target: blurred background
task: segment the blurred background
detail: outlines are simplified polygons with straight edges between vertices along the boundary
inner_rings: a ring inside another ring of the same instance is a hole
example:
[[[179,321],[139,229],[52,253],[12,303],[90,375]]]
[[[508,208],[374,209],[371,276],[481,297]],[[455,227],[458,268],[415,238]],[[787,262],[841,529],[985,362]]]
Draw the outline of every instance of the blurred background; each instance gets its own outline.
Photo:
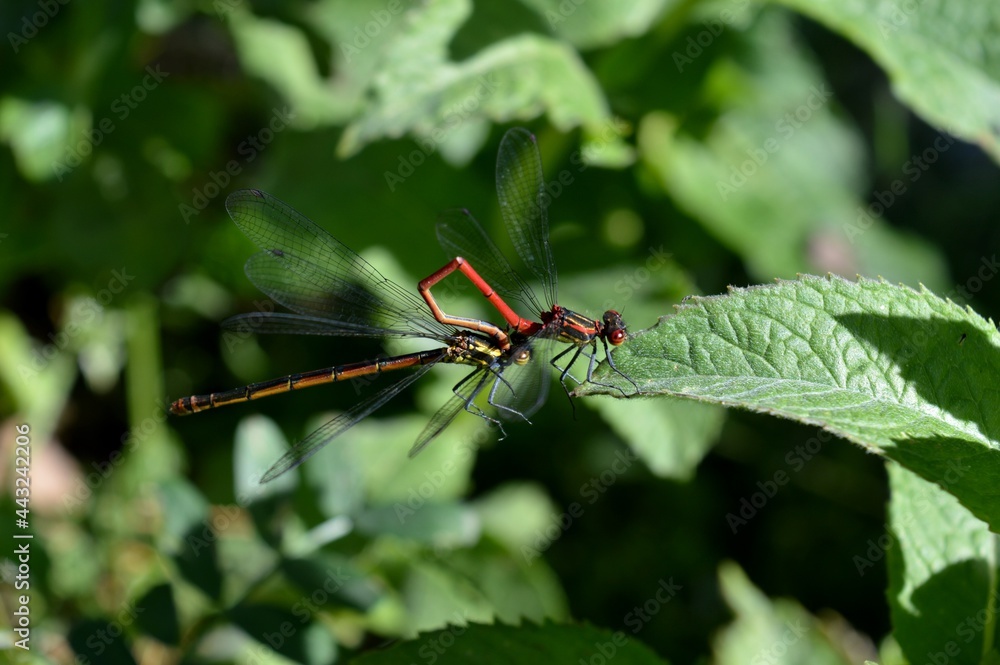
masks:
[[[672,400],[580,399],[574,409],[556,385],[532,425],[512,424],[504,441],[466,415],[414,461],[405,453],[463,371],[441,367],[293,473],[261,489],[255,480],[285,448],[382,385],[365,381],[321,387],[182,419],[166,416],[168,400],[401,350],[401,346],[337,339],[238,335],[219,328],[226,317],[272,307],[243,275],[243,263],[256,249],[227,218],[224,197],[236,188],[258,187],[291,204],[402,285],[413,285],[446,261],[433,232],[438,211],[466,206],[509,251],[495,195],[496,150],[506,128],[525,125],[538,136],[550,196],[551,243],[560,271],[560,304],[594,316],[614,306],[635,332],[651,326],[686,296],[826,271],[921,285],[991,317],[1000,308],[996,284],[997,126],[982,120],[996,90],[963,85],[976,66],[995,81],[996,54],[957,51],[923,71],[907,48],[933,59],[967,34],[1000,29],[997,21],[898,12],[876,2],[865,29],[801,2],[770,4],[646,1],[624,7],[598,0],[475,4],[467,0],[258,2],[39,2],[0,5],[0,201],[0,488],[0,533],[9,544],[14,527],[14,424],[27,423],[31,431],[32,658],[40,662],[333,662],[452,622],[576,620],[635,637],[672,662],[722,662],[752,614],[809,618],[811,646],[849,662],[891,652],[884,563],[868,553],[885,533],[886,480],[881,460],[818,431],[772,418]],[[463,278],[441,287],[446,311],[494,318]],[[7,554],[0,587],[1,629],[14,608],[13,565]],[[947,26],[938,42],[917,48],[936,27]]]

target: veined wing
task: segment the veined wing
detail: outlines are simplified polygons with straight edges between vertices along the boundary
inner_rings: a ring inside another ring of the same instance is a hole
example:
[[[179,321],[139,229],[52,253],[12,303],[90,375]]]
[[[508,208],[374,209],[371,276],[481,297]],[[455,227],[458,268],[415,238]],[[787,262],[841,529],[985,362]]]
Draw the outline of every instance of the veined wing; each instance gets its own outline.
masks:
[[[549,242],[549,231],[542,165],[535,137],[524,128],[513,128],[506,133],[501,142],[498,155],[496,178],[500,207],[509,234],[517,252],[526,266],[541,283],[549,308],[557,302],[557,279],[554,261]]]
[[[297,443],[270,468],[261,479],[262,484],[272,480],[301,464],[328,444],[335,438],[369,415],[422,376],[433,367],[435,362],[419,367],[417,370],[383,389],[371,397],[332,419]]]
[[[407,319],[396,314],[402,314],[407,303],[397,303],[395,307],[389,307],[375,294],[369,293],[357,284],[341,284],[338,291],[325,290],[290,268],[290,264],[262,251],[249,257],[245,265],[245,273],[254,285],[271,299],[301,316],[297,319],[300,330],[293,329],[291,320],[287,315],[254,313],[240,315],[224,322],[224,327],[236,322],[241,330],[248,328],[252,331],[303,334],[322,334],[352,336],[393,337],[421,336],[446,341],[452,330],[432,318],[422,300],[410,310]]]
[[[547,309],[542,307],[526,281],[513,268],[510,263],[472,214],[467,209],[452,209],[440,214],[436,229],[439,242],[447,254],[452,258],[461,256],[468,260],[473,267],[500,295],[506,301],[516,301],[531,310],[530,315],[532,317]]]
[[[486,367],[481,367],[466,377],[456,389],[451,397],[433,416],[418,437],[408,453],[409,457],[414,457],[449,426],[456,416],[472,404],[491,376],[490,372]],[[472,410],[479,410],[474,405]]]
[[[272,279],[270,285],[290,296],[298,303],[310,306],[310,300],[323,292],[340,307],[371,323],[370,315],[378,315],[375,325],[394,330],[412,330],[415,334],[430,333],[433,337],[447,330],[425,312],[423,303],[415,294],[387,279],[359,255],[288,205],[259,190],[241,190],[231,194],[226,201],[227,210],[238,227],[258,246],[291,275]],[[273,275],[254,260],[251,279],[267,282]],[[348,314],[342,314],[342,320],[351,320]]]
[[[494,381],[490,394],[490,402],[497,408],[498,416],[507,421],[528,420],[545,402],[551,382],[551,368],[550,361],[553,356],[555,340],[532,337],[523,342],[504,355],[500,362],[499,377]]]

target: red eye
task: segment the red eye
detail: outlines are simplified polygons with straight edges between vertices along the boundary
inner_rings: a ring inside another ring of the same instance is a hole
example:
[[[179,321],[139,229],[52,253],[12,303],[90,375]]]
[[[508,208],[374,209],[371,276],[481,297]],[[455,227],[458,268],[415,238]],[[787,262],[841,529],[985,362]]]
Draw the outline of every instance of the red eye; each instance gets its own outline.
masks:
[[[617,329],[612,332],[609,336],[609,340],[611,344],[616,346],[622,344],[625,340],[626,336],[626,332],[621,329]]]

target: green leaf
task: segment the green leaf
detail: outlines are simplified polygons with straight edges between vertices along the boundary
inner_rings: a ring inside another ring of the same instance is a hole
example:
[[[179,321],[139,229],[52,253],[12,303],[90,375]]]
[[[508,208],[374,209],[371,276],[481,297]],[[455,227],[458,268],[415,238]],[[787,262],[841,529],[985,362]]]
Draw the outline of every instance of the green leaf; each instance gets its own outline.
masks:
[[[581,125],[593,137],[610,121],[610,113],[600,88],[575,51],[558,41],[535,34],[523,33],[492,44],[459,64],[448,59],[448,45],[457,30],[470,16],[471,4],[468,0],[444,0],[416,6],[407,12],[404,27],[384,40],[382,69],[373,80],[373,101],[360,117],[347,126],[338,149],[342,155],[351,156],[368,143],[386,137],[396,138],[410,132],[420,140],[422,155],[416,165],[437,148],[456,149],[454,141],[467,144],[456,152],[467,160],[485,138],[488,119],[497,122],[532,118],[546,112],[552,124],[563,132]],[[608,150],[609,155],[620,158],[621,150]],[[618,139],[609,143],[620,148]],[[404,179],[408,173],[398,172]]]
[[[237,497],[244,503],[251,504],[278,495],[282,495],[294,490],[298,483],[298,474],[293,471],[287,473],[265,484],[259,482],[264,473],[288,451],[288,445],[283,433],[273,421],[263,416],[254,415],[242,419],[236,431],[233,458],[234,462],[234,485]]]
[[[216,599],[220,598],[222,587],[221,572],[218,565],[217,536],[213,529],[210,518],[210,506],[203,496],[191,485],[184,480],[176,478],[159,486],[159,497],[163,507],[161,513],[165,516],[163,549],[171,554],[179,570],[186,579],[210,597]]]
[[[264,484],[260,484],[260,477],[289,449],[286,439],[278,426],[270,419],[258,414],[242,419],[236,429],[233,457],[234,486],[238,502],[247,508],[262,539],[276,549],[280,548],[283,538],[290,530],[291,525],[287,511],[290,495],[299,484],[298,470],[292,470]]]
[[[946,3],[851,0],[832,2],[820,0],[777,0],[782,4],[800,11],[854,42],[885,69],[898,96],[931,123],[982,147],[1000,162],[1000,61],[996,56],[996,26],[1000,18],[1000,5],[969,0],[956,0]]]
[[[1000,442],[1000,394],[997,389],[999,335],[993,323],[931,293],[877,281],[805,276],[794,282],[732,290],[729,296],[695,297],[649,331],[636,334],[614,353],[617,366],[637,383],[644,394],[667,394],[745,408],[820,426],[891,459],[944,488],[996,531],[1000,526]],[[629,389],[629,384],[603,364],[595,374],[596,380]],[[588,384],[577,390],[578,394],[615,393],[615,389]]]
[[[936,249],[918,238],[901,234],[867,213],[858,196],[863,190],[864,157],[860,135],[838,115],[833,90],[807,51],[797,41],[789,17],[773,9],[761,13],[746,31],[737,33],[746,54],[738,59],[720,58],[708,68],[701,93],[714,118],[707,128],[657,110],[644,116],[637,139],[640,156],[677,204],[744,260],[750,272],[762,279],[789,278],[800,272],[835,272],[842,275],[867,274],[939,287],[947,283],[945,266]]]
[[[517,663],[526,665],[582,662],[587,663],[612,662],[618,665],[661,665],[665,663],[643,644],[619,631],[615,633],[585,625],[527,624],[520,626],[470,624],[450,627],[421,635],[418,639],[399,643],[385,650],[369,652],[350,662],[360,665],[391,665],[414,662],[434,662],[439,665],[468,664],[473,653],[476,665],[495,665]]]
[[[0,100],[0,141],[8,144],[17,161],[20,172],[29,180],[42,181],[58,175],[60,182],[65,176],[65,172],[73,168],[67,161],[67,155],[77,155],[80,150],[79,145],[89,142],[90,119],[83,106],[72,109],[52,101],[41,101],[35,102],[10,96]]]
[[[954,497],[896,464],[889,463],[888,467],[892,498],[889,507],[890,532],[875,540],[869,540],[867,550],[853,558],[861,575],[887,554],[890,586],[887,593],[891,611],[895,638],[910,662],[945,662],[971,665],[980,663],[987,652],[997,655],[993,646],[998,598],[997,575],[997,537],[990,532],[986,524],[969,513]]]
[[[770,600],[754,587],[743,571],[736,564],[728,563],[721,567],[719,575],[722,594],[736,616],[735,620],[717,636],[714,646],[716,665],[741,665],[747,663],[767,663],[774,665],[805,663],[812,665],[846,665],[852,661],[838,652],[817,620],[797,603],[790,600]]]
[[[692,477],[697,466],[717,439],[724,420],[724,411],[713,405],[672,399],[658,400],[632,400],[624,403],[605,399],[588,401],[639,456],[652,472],[661,477],[686,480]]]
[[[466,506],[456,503],[421,503],[412,507],[405,502],[399,501],[392,505],[373,507],[358,516],[355,521],[358,531],[374,536],[389,534],[434,546],[448,548],[471,545],[478,541],[481,529],[477,514]]]
[[[294,662],[306,665],[327,665],[336,662],[338,649],[334,638],[322,623],[304,614],[299,607],[294,613],[277,606],[242,604],[228,610],[227,614],[233,622],[253,638]]]
[[[679,0],[645,0],[623,4],[608,2],[575,2],[563,0],[523,0],[525,4],[531,6],[546,22],[555,35],[583,49],[607,45],[626,37],[634,37],[645,33],[666,7],[680,4]]]
[[[120,624],[116,622],[111,625],[107,622],[94,619],[84,619],[73,624],[68,633],[68,643],[81,663],[100,663],[108,665],[137,665],[130,651]],[[118,629],[113,631],[112,626]]]
[[[280,567],[283,574],[308,596],[316,595],[323,600],[322,604],[337,602],[364,611],[370,610],[384,595],[382,588],[370,577],[357,568],[350,560],[336,554],[328,553],[315,553],[306,558],[281,560]]]
[[[566,620],[569,616],[565,594],[555,573],[542,557],[527,559],[521,550],[509,550],[503,545],[489,539],[482,539],[474,548],[452,552],[448,557],[448,565],[458,573],[459,578],[470,581],[491,605],[494,620],[514,623],[523,621]]]
[[[180,630],[177,613],[177,609],[173,594],[173,589],[170,584],[165,583],[156,586],[149,590],[136,604],[136,621],[143,630],[164,644],[178,646],[180,641]]]

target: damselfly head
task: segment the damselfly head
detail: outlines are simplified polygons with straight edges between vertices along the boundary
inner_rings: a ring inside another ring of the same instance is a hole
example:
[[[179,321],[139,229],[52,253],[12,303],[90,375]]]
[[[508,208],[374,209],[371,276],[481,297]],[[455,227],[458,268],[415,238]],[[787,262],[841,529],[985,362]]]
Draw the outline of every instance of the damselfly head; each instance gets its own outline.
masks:
[[[626,325],[619,312],[612,310],[607,310],[602,317],[603,325],[603,333],[608,342],[615,346],[622,344],[627,338]]]

